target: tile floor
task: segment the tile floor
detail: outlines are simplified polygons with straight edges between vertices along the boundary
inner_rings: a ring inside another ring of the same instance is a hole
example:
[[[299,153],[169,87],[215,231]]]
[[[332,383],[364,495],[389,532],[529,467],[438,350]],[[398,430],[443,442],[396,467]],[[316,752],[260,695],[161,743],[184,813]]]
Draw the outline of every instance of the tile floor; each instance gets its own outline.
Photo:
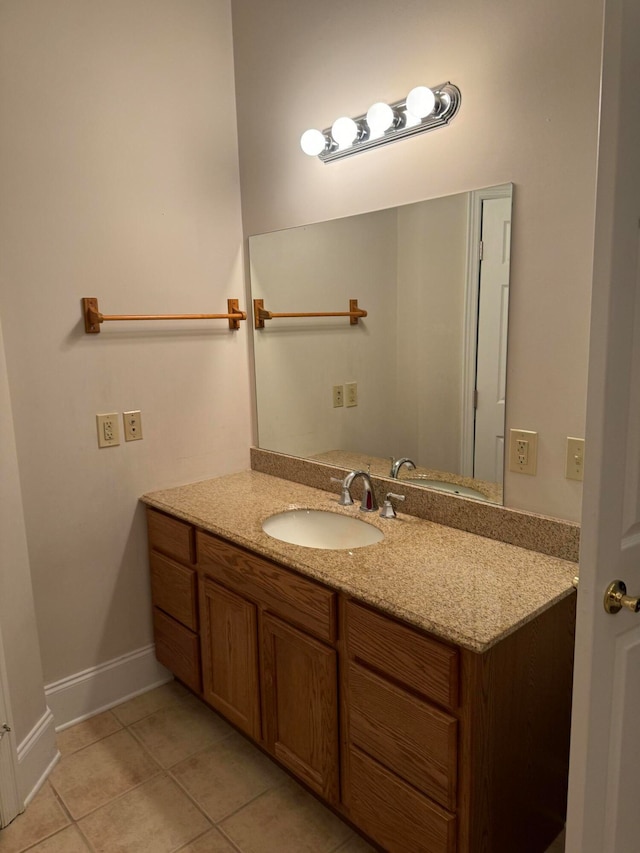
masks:
[[[0,832],[0,853],[163,853],[367,853],[372,853],[369,845],[221,719],[177,683],[171,682],[59,733],[57,743],[63,757],[25,812]],[[546,853],[563,853],[564,844],[560,838]]]

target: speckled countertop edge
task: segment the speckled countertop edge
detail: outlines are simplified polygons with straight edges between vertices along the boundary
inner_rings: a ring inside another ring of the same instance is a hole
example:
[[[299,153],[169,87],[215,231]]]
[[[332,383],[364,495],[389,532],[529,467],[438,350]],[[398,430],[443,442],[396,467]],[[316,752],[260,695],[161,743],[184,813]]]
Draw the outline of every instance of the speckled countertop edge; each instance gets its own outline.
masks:
[[[379,518],[377,513],[366,516],[366,520],[386,533],[383,542],[351,550],[326,550],[289,545],[265,534],[261,523],[274,513],[297,508],[318,508],[362,518],[357,507],[339,507],[335,494],[254,471],[249,471],[146,494],[141,499],[145,504],[175,516],[357,598],[407,622],[477,653],[485,650],[573,591],[572,581],[576,568],[573,563],[401,513],[393,520]]]

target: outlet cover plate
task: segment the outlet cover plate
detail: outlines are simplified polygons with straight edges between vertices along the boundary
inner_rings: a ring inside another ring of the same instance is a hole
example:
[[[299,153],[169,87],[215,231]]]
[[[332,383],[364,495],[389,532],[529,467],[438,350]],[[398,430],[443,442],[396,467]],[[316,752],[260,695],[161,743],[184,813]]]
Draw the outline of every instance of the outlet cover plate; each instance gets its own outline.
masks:
[[[510,429],[509,452],[509,470],[513,472],[534,475],[536,474],[537,466],[537,449],[538,433],[534,431]]]
[[[118,413],[109,413],[107,414],[97,414],[96,417],[98,437],[98,444],[99,448],[120,445],[119,420]]]

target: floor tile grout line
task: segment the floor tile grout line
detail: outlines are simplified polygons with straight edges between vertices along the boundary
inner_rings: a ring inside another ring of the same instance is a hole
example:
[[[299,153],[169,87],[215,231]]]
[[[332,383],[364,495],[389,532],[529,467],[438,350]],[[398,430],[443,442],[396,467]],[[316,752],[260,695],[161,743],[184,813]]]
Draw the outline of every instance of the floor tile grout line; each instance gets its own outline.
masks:
[[[186,849],[191,845],[196,843],[212,831],[217,832],[229,843],[232,848],[231,853],[243,853],[243,851],[221,831],[215,826],[208,828],[207,830],[190,841],[184,844],[170,853],[180,853]]]
[[[231,837],[224,829],[224,828],[220,826],[216,826],[216,828],[226,841],[231,844],[234,849],[240,853],[245,853],[235,841]]]
[[[77,822],[74,823],[78,832],[87,846],[88,850],[92,853],[96,853],[96,849],[94,845],[93,845],[88,837],[84,832]]]
[[[152,780],[164,774],[165,771],[161,768],[158,768],[158,770],[146,778],[109,799],[77,818],[72,817],[72,821],[77,824],[84,820],[106,806],[118,800]]]
[[[113,731],[88,743],[83,746],[68,752],[61,753],[60,763],[67,758],[76,755],[89,748],[126,729],[123,725],[120,728]]]
[[[148,745],[144,742],[138,734],[132,731],[131,734],[135,739],[145,750],[161,768],[163,771],[168,772],[179,764],[205,751],[216,743],[218,743],[229,737],[232,733],[223,735],[219,740],[208,742],[200,748],[182,757],[177,761],[167,767],[161,764],[160,759],[155,756]]]
[[[68,820],[67,824],[59,828],[48,834],[43,835],[42,837],[24,847],[22,847],[15,853],[27,853],[27,851],[31,850],[36,846],[50,839],[59,833],[69,828],[69,826],[73,825],[74,821],[65,805],[60,799],[57,793],[49,781],[49,783],[54,797],[63,811],[64,817]],[[26,810],[17,816],[19,818],[26,814]]]
[[[220,829],[220,823],[234,816],[240,811],[270,791],[275,790],[286,782],[286,779],[269,786],[264,790],[252,797],[241,805],[220,818],[216,820],[204,810],[203,806],[199,804],[195,797],[169,769],[167,772],[171,778],[180,788],[194,803],[215,828]],[[172,766],[177,767],[177,764]]]
[[[164,773],[168,768],[164,767],[158,757],[154,755],[152,751],[136,732],[128,727],[124,728],[131,736],[134,740]]]
[[[116,712],[118,708],[118,706],[111,710],[118,721],[125,728],[129,728],[147,719],[160,711],[164,710],[178,703],[192,695],[193,694],[188,694],[176,696],[170,701],[157,707],[137,718],[128,722],[125,722],[118,717]]]

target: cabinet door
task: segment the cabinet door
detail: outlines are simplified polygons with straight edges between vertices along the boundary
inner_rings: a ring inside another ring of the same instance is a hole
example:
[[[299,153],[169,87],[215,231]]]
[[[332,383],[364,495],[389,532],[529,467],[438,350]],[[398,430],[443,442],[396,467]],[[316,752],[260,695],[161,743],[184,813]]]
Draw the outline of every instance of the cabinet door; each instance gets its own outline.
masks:
[[[257,740],[261,737],[259,692],[257,610],[256,605],[206,578],[203,583],[201,616],[204,669],[204,696],[207,701],[241,729]]]
[[[339,795],[338,772],[338,726],[337,659],[335,650],[297,630],[269,614],[263,616],[263,666],[265,738],[268,749],[310,787],[332,803],[337,803]]]

